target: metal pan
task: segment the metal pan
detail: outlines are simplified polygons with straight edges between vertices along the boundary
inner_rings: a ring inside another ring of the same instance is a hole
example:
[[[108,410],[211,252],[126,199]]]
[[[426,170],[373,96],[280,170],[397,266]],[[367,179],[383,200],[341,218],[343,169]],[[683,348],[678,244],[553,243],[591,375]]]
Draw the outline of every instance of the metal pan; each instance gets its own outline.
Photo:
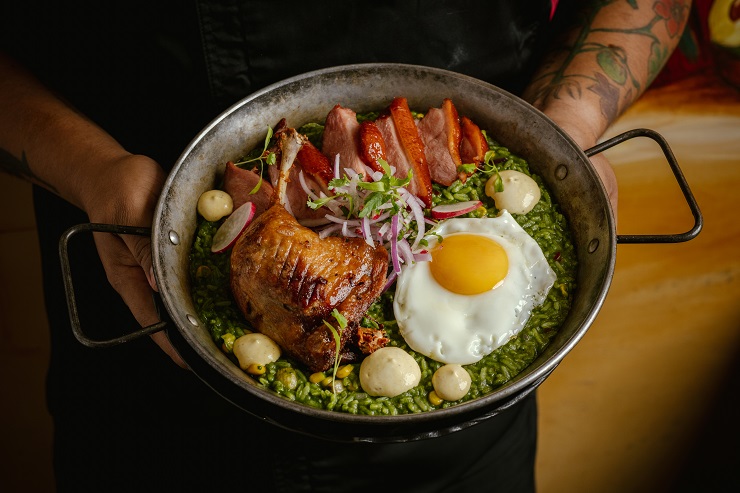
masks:
[[[658,243],[687,241],[697,236],[702,226],[701,213],[666,141],[652,130],[639,129],[627,132],[584,152],[575,142],[546,116],[518,97],[477,79],[440,69],[400,64],[363,64],[337,67],[308,73],[274,84],[243,99],[215,119],[198,134],[182,154],[169,175],[160,196],[152,229],[86,224],[71,228],[59,241],[73,326],[79,340],[89,346],[102,346],[120,343],[164,328],[175,347],[197,375],[214,390],[250,414],[281,427],[314,436],[343,441],[397,442],[441,435],[472,426],[495,415],[520,400],[540,385],[584,335],[602,306],[613,277],[617,243]],[[262,143],[267,126],[273,127],[283,116],[293,128],[312,121],[322,121],[337,102],[360,113],[384,107],[396,96],[406,97],[412,109],[439,106],[444,98],[451,98],[461,115],[466,115],[513,152],[527,159],[533,172],[541,176],[569,222],[578,257],[577,288],[570,313],[555,338],[541,355],[512,381],[485,396],[453,407],[418,414],[395,416],[362,416],[319,410],[289,401],[259,386],[220,351],[199,318],[191,298],[188,271],[188,257],[196,226],[196,202],[201,193],[218,185],[225,163]],[[110,342],[89,340],[79,326],[69,265],[65,260],[68,239],[78,232],[103,229],[121,234],[151,234],[154,270],[163,306],[163,322]],[[636,136],[654,139],[661,147],[696,221],[693,228],[683,234],[617,236],[611,207],[605,190],[588,157]]]

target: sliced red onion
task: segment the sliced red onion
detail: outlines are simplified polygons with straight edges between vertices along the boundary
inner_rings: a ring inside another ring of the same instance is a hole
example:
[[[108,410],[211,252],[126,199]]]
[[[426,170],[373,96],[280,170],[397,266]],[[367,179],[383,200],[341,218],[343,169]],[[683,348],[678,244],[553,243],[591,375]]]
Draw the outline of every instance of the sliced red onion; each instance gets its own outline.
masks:
[[[362,231],[364,238],[366,242],[369,246],[374,247],[375,245],[372,236],[370,228],[370,221],[366,216],[362,221]]]
[[[406,239],[402,239],[397,242],[399,252],[404,264],[411,265],[414,261],[414,256],[410,246]]]
[[[358,176],[358,174],[354,169],[350,168],[345,168],[344,171],[346,176],[350,178],[350,181]]]
[[[347,220],[343,218],[335,215],[327,214],[326,217],[329,221],[335,223],[342,224]]]
[[[431,258],[431,253],[427,251],[422,251],[422,253],[416,253],[413,255],[415,263],[416,262],[420,262],[431,261],[432,257]]]
[[[422,203],[416,196],[408,192],[403,194],[404,189],[402,189],[402,194],[404,197],[411,210],[417,225],[418,232],[411,248],[414,250],[418,247],[419,243],[424,236],[425,230],[425,223]]]
[[[332,225],[324,228],[319,231],[319,237],[323,239],[339,231],[341,231],[342,227],[342,224],[334,224]]]
[[[392,271],[387,277],[386,283],[383,289],[383,292],[387,291],[393,284],[395,281],[397,277],[397,273],[396,271]]]
[[[388,213],[384,213],[372,219],[370,219],[370,223],[373,224],[377,224],[375,223],[381,222],[387,219],[391,215]]]
[[[398,235],[398,215],[394,215],[391,220],[391,237],[390,241],[391,245],[391,259],[394,271],[400,274],[401,267],[399,258],[398,253],[397,239]]]
[[[283,205],[286,210],[290,215],[295,217],[295,215],[293,213],[289,201],[286,196],[286,200],[283,203]]]
[[[318,196],[309,188],[304,176],[303,170],[299,170],[299,181],[302,188],[309,198],[314,201],[318,199]]]
[[[341,178],[340,177],[340,161],[339,154],[335,154],[334,167],[334,177],[337,179]]]

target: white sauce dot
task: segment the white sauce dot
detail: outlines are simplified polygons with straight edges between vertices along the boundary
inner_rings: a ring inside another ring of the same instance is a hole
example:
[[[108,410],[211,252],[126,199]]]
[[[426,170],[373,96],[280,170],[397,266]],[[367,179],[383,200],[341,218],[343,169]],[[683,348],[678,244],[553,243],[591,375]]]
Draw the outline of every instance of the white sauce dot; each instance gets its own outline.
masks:
[[[229,194],[220,190],[209,190],[200,195],[197,206],[198,211],[207,221],[217,221],[223,217],[229,215],[233,210],[233,200]]]
[[[434,374],[432,378],[432,383],[437,396],[447,401],[455,401],[460,399],[468,393],[471,385],[471,377],[467,371],[459,364],[448,364],[439,368]]]
[[[421,371],[417,362],[405,351],[396,347],[384,347],[375,351],[363,360],[360,369],[360,382],[364,391],[372,396],[394,397],[409,390],[419,384],[421,377]]]
[[[509,213],[516,214],[525,214],[532,210],[541,197],[541,192],[539,187],[535,181],[529,176],[521,172],[514,170],[504,170],[499,173],[503,184],[503,192],[495,192],[495,182],[497,178],[496,174],[493,174],[486,183],[485,189],[486,195],[493,198],[497,209],[502,210],[506,209]]]
[[[234,341],[233,348],[233,353],[238,359],[240,368],[246,370],[251,364],[265,365],[279,359],[281,352],[279,347],[274,341],[264,334],[258,333],[249,333],[238,338]]]

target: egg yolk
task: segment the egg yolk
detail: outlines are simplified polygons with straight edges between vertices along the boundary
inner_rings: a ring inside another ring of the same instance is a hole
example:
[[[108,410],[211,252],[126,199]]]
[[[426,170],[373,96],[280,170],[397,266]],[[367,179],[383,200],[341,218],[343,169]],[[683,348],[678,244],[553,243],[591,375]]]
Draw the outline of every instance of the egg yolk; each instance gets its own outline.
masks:
[[[431,251],[430,271],[437,282],[446,289],[455,293],[465,295],[471,295],[483,293],[493,288],[506,277],[508,270],[508,258],[505,251],[501,245],[492,239],[486,237],[468,234],[456,234],[444,238],[442,242]]]

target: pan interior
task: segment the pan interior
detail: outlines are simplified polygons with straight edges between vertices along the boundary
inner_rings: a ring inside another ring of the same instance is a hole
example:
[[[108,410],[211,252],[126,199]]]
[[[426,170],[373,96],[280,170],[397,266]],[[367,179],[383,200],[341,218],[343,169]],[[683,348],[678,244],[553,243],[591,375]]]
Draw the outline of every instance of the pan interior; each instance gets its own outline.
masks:
[[[450,429],[459,428],[461,419],[474,422],[482,416],[495,414],[498,408],[537,385],[551,372],[583,335],[601,307],[612,277],[616,250],[615,231],[605,190],[583,153],[570,138],[544,115],[520,99],[494,86],[466,76],[432,68],[394,64],[371,64],[340,67],[314,72],[283,81],[247,97],[227,110],[202,130],[185,150],[169,175],[157,207],[153,232],[154,268],[163,301],[178,337],[183,339],[199,363],[208,366],[212,387],[227,388],[236,404],[255,414],[273,414],[278,407],[293,424],[287,427],[301,427],[297,415],[311,420],[323,420],[375,427],[395,423],[425,423],[430,430],[444,422]],[[340,104],[361,113],[386,106],[390,100],[399,95],[406,97],[411,108],[438,107],[444,98],[451,98],[459,111],[490,132],[514,153],[526,157],[533,171],[542,177],[569,222],[578,258],[577,289],[570,312],[559,332],[544,352],[532,364],[509,383],[485,396],[454,407],[420,414],[389,417],[368,417],[318,410],[285,400],[258,386],[217,348],[198,316],[191,297],[188,271],[189,255],[197,222],[195,202],[202,192],[216,187],[223,173],[225,163],[260,144],[267,130],[285,116],[289,125],[296,128],[308,122],[322,121],[335,104]]]

